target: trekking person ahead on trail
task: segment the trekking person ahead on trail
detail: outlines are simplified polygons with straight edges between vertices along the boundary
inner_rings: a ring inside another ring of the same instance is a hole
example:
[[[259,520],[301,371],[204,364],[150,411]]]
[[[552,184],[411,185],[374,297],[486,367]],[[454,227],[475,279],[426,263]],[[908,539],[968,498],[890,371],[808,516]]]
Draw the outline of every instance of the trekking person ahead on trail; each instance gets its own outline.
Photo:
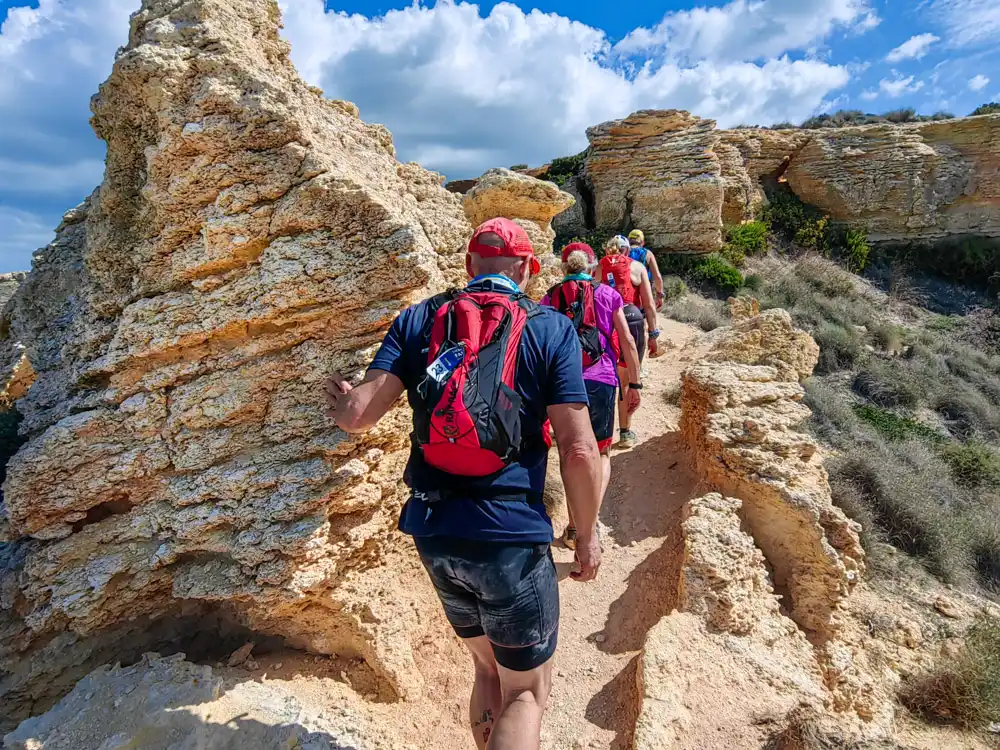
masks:
[[[649,351],[652,356],[656,356],[659,333],[650,284],[644,266],[628,256],[629,242],[618,234],[605,245],[605,254],[600,263],[600,277],[602,282],[616,289],[624,299],[624,313],[629,329],[638,349],[640,366],[645,353],[646,343],[645,323],[649,328]],[[620,446],[624,448],[632,447],[638,438],[631,429],[632,410],[622,407],[619,411]],[[621,401],[627,402],[629,389],[628,384],[635,381],[629,380],[626,361],[620,356],[618,362],[618,371],[621,388]]]
[[[655,289],[656,309],[662,306],[664,301],[663,280],[655,255],[645,245],[644,233],[637,229],[630,232],[628,238],[630,246],[629,253],[630,257],[645,266],[648,272],[648,276]]]
[[[596,284],[591,274],[597,263],[595,253],[589,245],[577,242],[566,246],[562,254],[564,279],[550,289],[542,301],[542,305],[550,305],[571,319],[580,338],[583,355],[583,375],[589,400],[590,421],[601,453],[602,474],[601,495],[602,502],[611,477],[610,447],[613,440],[615,404],[618,387],[617,363],[620,350],[627,367],[628,401],[621,406],[622,410],[635,411],[641,402],[640,356],[626,318],[623,297],[611,286]],[[570,549],[575,549],[577,533],[571,507],[570,521],[563,538]]]
[[[401,514],[399,529],[412,537],[452,627],[470,651],[475,669],[469,721],[479,750],[538,750],[543,711],[551,688],[551,658],[557,646],[559,600],[556,572],[549,547],[554,533],[542,499],[549,443],[545,428],[547,418],[558,433],[561,470],[568,503],[578,524],[575,580],[595,579],[602,558],[596,528],[600,503],[601,465],[588,411],[578,334],[567,317],[530,301],[522,291],[539,266],[525,231],[511,220],[493,219],[478,227],[470,241],[465,265],[472,281],[464,289],[437,296],[404,310],[391,326],[363,381],[354,388],[336,372],[327,383],[328,413],[345,432],[362,432],[374,426],[405,390],[413,410],[412,448],[404,479],[413,491]]]

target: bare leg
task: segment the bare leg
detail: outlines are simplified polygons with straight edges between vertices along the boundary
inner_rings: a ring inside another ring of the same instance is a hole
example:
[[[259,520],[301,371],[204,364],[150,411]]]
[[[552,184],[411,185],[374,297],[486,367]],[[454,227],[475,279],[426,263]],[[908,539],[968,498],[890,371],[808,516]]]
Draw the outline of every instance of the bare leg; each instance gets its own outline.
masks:
[[[609,452],[606,450],[601,453],[602,475],[601,497],[603,501],[609,485],[611,476],[611,462]]]
[[[462,640],[472,655],[475,668],[475,680],[469,708],[470,723],[478,750],[486,750],[502,706],[502,694],[498,669],[490,643],[485,636]]]
[[[618,402],[619,420],[619,426],[621,430],[630,430],[631,416],[625,407],[626,401],[621,400]],[[628,396],[628,390],[629,376],[627,368],[618,367],[618,372],[619,380],[622,385],[622,395],[626,400]]]
[[[497,665],[503,693],[503,708],[495,724],[488,750],[538,750],[540,743],[541,721],[551,687],[552,659],[545,664],[529,672],[516,672]]]

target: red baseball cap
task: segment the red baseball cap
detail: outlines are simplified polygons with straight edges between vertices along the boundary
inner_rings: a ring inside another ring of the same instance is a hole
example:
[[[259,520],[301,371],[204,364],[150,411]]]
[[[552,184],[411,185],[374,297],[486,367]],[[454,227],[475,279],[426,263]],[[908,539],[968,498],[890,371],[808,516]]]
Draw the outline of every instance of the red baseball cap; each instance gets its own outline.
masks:
[[[528,236],[524,229],[513,221],[505,218],[494,218],[482,223],[475,231],[468,245],[468,252],[484,257],[526,257],[531,259],[531,275],[537,275],[541,269],[539,260],[534,256],[534,252]],[[481,239],[484,234],[494,234],[502,240],[502,245],[484,244]]]
[[[590,245],[582,242],[572,242],[563,249],[562,256],[562,262],[566,262],[571,253],[577,251],[581,251],[586,254],[591,264],[593,264],[596,260],[596,256],[594,251]]]

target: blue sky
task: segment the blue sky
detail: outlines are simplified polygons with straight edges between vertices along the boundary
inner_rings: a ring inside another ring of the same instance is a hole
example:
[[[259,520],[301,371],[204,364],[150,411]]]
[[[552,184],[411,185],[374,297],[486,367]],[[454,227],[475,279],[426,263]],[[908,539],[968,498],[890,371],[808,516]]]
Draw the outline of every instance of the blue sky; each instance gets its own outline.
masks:
[[[903,107],[965,115],[981,103],[1000,99],[1000,2],[996,0],[689,0],[682,2],[555,0],[468,4],[445,0],[419,3],[364,0],[280,0],[293,59],[304,77],[333,97],[354,100],[366,120],[384,123],[392,130],[401,160],[415,160],[452,178],[475,176],[491,166],[542,162],[586,147],[585,127],[643,108],[682,108],[717,120],[721,127],[803,120],[813,114],[847,107],[877,112]],[[89,98],[108,75],[116,48],[127,40],[128,15],[140,6],[137,0],[0,0],[0,272],[29,268],[32,250],[48,242],[62,213],[85,197],[102,180],[104,148],[89,127]]]

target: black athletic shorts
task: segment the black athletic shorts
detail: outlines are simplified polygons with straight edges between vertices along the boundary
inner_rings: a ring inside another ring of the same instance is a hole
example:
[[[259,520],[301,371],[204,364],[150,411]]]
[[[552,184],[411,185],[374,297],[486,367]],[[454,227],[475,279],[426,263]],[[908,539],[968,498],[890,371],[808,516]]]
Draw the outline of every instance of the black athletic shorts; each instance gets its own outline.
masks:
[[[593,430],[599,447],[602,452],[610,448],[614,432],[614,418],[617,386],[589,380],[584,380],[588,396],[590,418]]]
[[[417,550],[436,590],[450,624],[460,638],[466,639],[485,635],[491,643],[496,660],[503,667],[516,671],[529,671],[546,663],[555,652],[558,638],[559,598],[557,575],[548,544],[512,544],[442,537],[415,537]]]
[[[645,324],[644,314],[637,306],[630,304],[625,304],[623,308],[627,323],[638,350],[640,364],[645,356],[646,347]],[[622,353],[619,360],[619,365],[623,367],[626,366],[624,355],[624,346],[621,346]]]

